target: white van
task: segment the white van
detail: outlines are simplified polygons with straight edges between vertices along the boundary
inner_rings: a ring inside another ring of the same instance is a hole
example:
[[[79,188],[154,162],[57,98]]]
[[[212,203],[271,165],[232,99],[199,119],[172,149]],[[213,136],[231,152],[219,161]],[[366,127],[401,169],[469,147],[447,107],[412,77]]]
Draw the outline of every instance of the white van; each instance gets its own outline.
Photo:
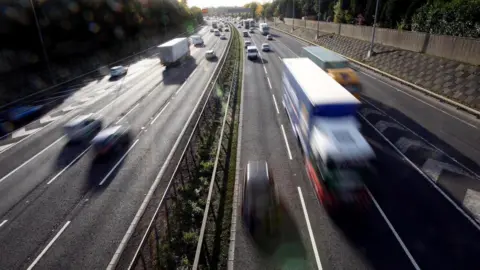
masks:
[[[217,29],[214,30],[214,35],[216,36],[220,36],[220,31]]]
[[[247,58],[250,59],[257,59],[258,55],[258,51],[256,47],[254,46],[248,46],[247,49]]]
[[[204,44],[204,42],[201,36],[197,35],[194,35],[190,37],[191,41],[191,43],[195,46],[201,45],[200,46]]]

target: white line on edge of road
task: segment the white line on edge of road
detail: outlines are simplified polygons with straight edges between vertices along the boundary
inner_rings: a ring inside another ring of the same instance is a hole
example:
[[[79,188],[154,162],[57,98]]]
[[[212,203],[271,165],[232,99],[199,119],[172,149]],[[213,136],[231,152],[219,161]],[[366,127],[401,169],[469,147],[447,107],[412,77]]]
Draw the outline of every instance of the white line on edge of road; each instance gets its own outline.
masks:
[[[394,235],[397,240],[406,254],[415,269],[420,270],[420,268],[413,257],[393,226],[382,209],[369,190],[367,189],[368,194],[379,211],[381,215]]]
[[[421,175],[449,202],[465,217],[480,231],[480,224],[473,220],[471,216],[462,208],[449,197],[432,179],[428,176],[415,164],[402,152],[390,141],[372,124],[362,115],[357,114],[364,119],[366,123],[372,127],[394,150],[406,161]]]
[[[124,154],[113,167],[102,180],[99,184],[101,187],[108,178],[115,170],[126,157],[128,154],[135,146],[139,141],[139,139],[137,139]]]
[[[6,219],[4,220],[0,223],[0,227],[1,227],[7,222],[9,221]]]
[[[272,88],[272,87],[269,77],[267,77],[268,84],[270,88],[271,90]]]
[[[283,135],[287,149],[290,161],[291,160],[293,159],[292,156],[288,142],[284,128],[283,124],[282,123],[281,127]]]
[[[308,233],[309,233],[313,251],[314,251],[314,255],[317,266],[319,270],[323,270],[321,263],[317,248],[317,247],[313,233],[308,215],[308,214],[304,200],[301,189],[298,185],[297,189],[299,194],[305,220],[307,224]]]
[[[276,99],[273,93],[272,96],[274,103],[277,113],[278,115],[280,113],[279,110]]]
[[[30,265],[27,269],[27,270],[31,270],[38,262],[58,238],[68,226],[71,222],[72,221],[67,221],[57,234],[55,236],[42,251]]]
[[[138,103],[124,115],[117,121],[116,122],[115,124],[118,124],[120,122],[134,110],[141,104],[139,103]]]
[[[81,153],[73,160],[59,172],[51,179],[47,182],[47,185],[51,184],[54,181],[64,172],[68,169],[82,157],[91,147],[90,145],[88,148],[87,148]]]
[[[155,117],[151,122],[150,125],[153,125],[154,123],[157,119],[164,111],[168,106],[170,104],[170,100]]]
[[[412,95],[400,89],[389,83],[385,82],[381,79],[375,77],[360,70],[359,70],[361,73],[375,80],[376,81],[380,82],[404,94],[420,102],[449,116],[473,128],[478,129],[478,127],[468,122],[441,109],[431,104]]]

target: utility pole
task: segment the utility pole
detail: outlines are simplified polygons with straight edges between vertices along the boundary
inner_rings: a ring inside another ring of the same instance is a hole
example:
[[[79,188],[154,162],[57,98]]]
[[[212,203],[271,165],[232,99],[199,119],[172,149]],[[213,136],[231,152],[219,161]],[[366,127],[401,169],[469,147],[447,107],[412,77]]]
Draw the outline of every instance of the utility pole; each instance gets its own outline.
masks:
[[[316,37],[318,41],[319,35],[319,28],[321,13],[320,6],[321,8],[321,0],[318,0],[318,7],[317,11],[318,15],[317,24],[317,37]]]
[[[295,15],[295,0],[292,0],[293,4],[292,6],[293,10],[292,27],[292,32],[294,29]]]
[[[373,57],[374,51],[373,53],[374,44],[376,29],[378,13],[379,5],[379,1],[381,0],[377,0],[376,3],[375,13],[374,20],[373,30],[372,35],[370,47],[368,52],[367,53],[367,58],[370,58],[372,55]]]
[[[43,37],[38,19],[36,12],[35,6],[33,0],[30,0],[31,5],[33,13],[35,20],[36,25],[39,38],[46,63],[46,64],[52,84],[54,84],[56,83],[55,78],[51,69],[49,60],[44,43]]]

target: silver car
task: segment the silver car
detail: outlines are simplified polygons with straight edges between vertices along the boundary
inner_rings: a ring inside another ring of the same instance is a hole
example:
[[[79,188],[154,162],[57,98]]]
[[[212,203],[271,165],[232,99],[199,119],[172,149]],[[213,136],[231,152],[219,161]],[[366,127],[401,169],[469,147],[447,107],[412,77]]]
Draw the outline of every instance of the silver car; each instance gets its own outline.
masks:
[[[114,66],[116,67],[112,67],[110,71],[111,75],[111,77],[116,77],[121,76],[127,73],[127,69],[125,67],[121,66]]]
[[[129,128],[121,125],[116,125],[118,126],[113,126],[105,129],[100,132],[93,138],[92,143],[94,149],[97,155],[105,155],[113,151],[118,151],[126,148],[126,146],[130,143],[131,137]]]
[[[98,118],[94,117],[92,113],[88,115],[80,116],[73,119],[64,125],[64,131],[66,135],[70,142],[78,142],[86,140],[92,137],[102,129],[102,121]]]

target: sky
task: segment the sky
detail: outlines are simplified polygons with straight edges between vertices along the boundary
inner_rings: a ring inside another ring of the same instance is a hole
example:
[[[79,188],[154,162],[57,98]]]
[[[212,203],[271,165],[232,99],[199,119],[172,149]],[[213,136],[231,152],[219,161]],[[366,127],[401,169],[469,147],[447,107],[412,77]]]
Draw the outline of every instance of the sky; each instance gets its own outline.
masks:
[[[189,6],[196,6],[201,8],[206,7],[230,6],[242,6],[253,1],[254,0],[187,0],[188,7]],[[269,2],[267,1],[257,0],[258,3]]]

